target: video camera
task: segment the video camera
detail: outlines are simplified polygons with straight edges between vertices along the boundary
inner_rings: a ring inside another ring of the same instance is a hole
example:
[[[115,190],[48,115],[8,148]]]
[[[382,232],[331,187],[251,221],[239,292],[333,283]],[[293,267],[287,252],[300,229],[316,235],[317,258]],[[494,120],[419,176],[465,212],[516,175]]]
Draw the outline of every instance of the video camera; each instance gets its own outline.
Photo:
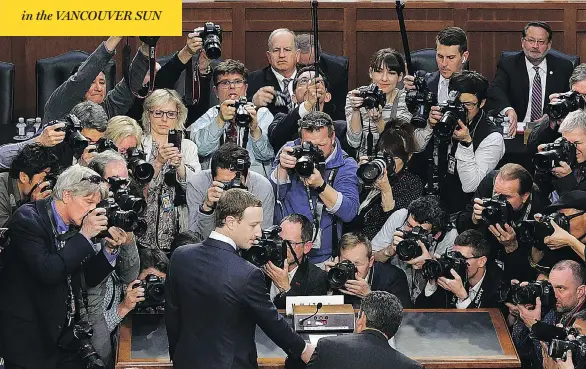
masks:
[[[315,168],[316,168],[320,171],[325,169],[325,158],[322,150],[308,141],[292,147],[293,151],[289,154],[297,158],[297,162],[294,169],[297,174],[301,177],[308,177],[312,175]]]
[[[262,235],[257,244],[254,245],[244,252],[244,258],[258,267],[264,266],[270,261],[281,269],[284,265],[284,261],[287,256],[287,244],[283,241],[279,235],[281,231],[281,226],[276,225],[262,231]]]
[[[405,98],[408,109],[412,115],[411,124],[417,128],[426,128],[431,108],[431,107],[437,104],[437,98],[436,94],[430,91],[425,79],[425,74],[414,76],[414,81],[415,89],[408,92]]]
[[[246,105],[252,105],[248,103],[246,96],[242,96],[231,105],[235,108],[235,121],[237,125],[244,128],[248,127],[252,121],[252,117],[248,111],[245,108]]]
[[[386,94],[375,84],[371,84],[369,85],[358,88],[358,95],[356,96],[363,98],[363,101],[361,107],[364,107],[366,110],[377,109],[381,106],[384,107],[386,104]]]
[[[542,151],[535,154],[533,158],[533,162],[535,167],[538,172],[548,172],[552,169],[560,166],[560,162],[563,161],[567,163],[573,169],[577,163],[576,158],[576,145],[561,137],[552,143],[546,144]]]
[[[97,207],[106,209],[106,215],[108,219],[108,228],[112,227],[116,227],[128,232],[133,232],[138,235],[144,234],[148,226],[146,222],[138,217],[137,211],[129,210],[122,210],[121,207],[114,198],[108,198],[101,201],[97,206]],[[107,230],[97,235],[96,238],[101,238],[108,237],[109,234]]]
[[[115,201],[119,205],[122,210],[133,211],[137,213],[137,215],[141,215],[146,209],[147,204],[145,199],[131,195],[129,192],[128,184],[129,184],[128,180],[121,178],[117,176],[113,176],[108,178],[108,182],[110,186],[110,191],[113,192]]]
[[[56,131],[65,132],[65,136],[64,140],[70,147],[73,151],[75,157],[77,158],[81,157],[82,154],[89,144],[89,140],[81,134],[82,126],[81,121],[73,114],[68,114],[64,120],[56,120],[47,124],[49,125],[53,125],[64,122],[65,126],[54,130]]]
[[[152,274],[148,274],[145,279],[140,281],[140,283],[137,282],[133,287],[134,288],[140,287],[144,288],[144,296],[145,300],[141,302],[137,303],[136,308],[143,308],[159,306],[164,305],[165,299],[165,279]]]
[[[455,279],[449,270],[454,269],[463,281],[467,280],[467,262],[460,252],[447,252],[438,259],[429,259],[425,261],[421,271],[425,280],[436,280],[441,277],[444,277],[450,279]]]
[[[221,58],[221,53],[222,31],[220,25],[216,24],[212,22],[206,22],[203,27],[203,30],[199,33],[199,37],[203,40],[203,48],[208,58],[213,60]]]
[[[357,269],[354,263],[348,260],[344,260],[339,262],[329,270],[328,274],[328,278],[330,286],[334,289],[339,289],[343,287],[348,280],[356,280]]]
[[[455,130],[458,129],[458,120],[461,120],[465,125],[467,122],[467,110],[461,103],[459,99],[460,93],[453,90],[449,92],[447,102],[439,104],[440,110],[443,114],[442,118],[439,121],[434,128],[434,132],[437,137],[443,140],[448,140],[452,137]]]
[[[580,109],[584,109],[586,106],[586,102],[581,94],[574,91],[568,91],[568,92],[560,94],[559,101],[549,103],[545,110],[549,112],[548,113],[549,117],[553,120],[558,120],[562,119],[566,116],[571,112]]]
[[[483,198],[482,200],[484,209],[482,211],[481,215],[485,222],[489,225],[496,225],[498,224],[504,227],[504,224],[508,223],[512,211],[511,206],[503,195],[499,195],[492,198]]]
[[[395,174],[395,162],[393,158],[387,153],[383,153],[382,155],[372,156],[368,158],[368,162],[360,165],[357,171],[357,175],[362,184],[366,186],[372,186],[377,180],[383,176],[385,169],[387,169],[387,174],[389,178]]]
[[[431,243],[430,241],[431,235],[425,230],[420,226],[416,226],[410,231],[406,231],[399,228],[397,230],[403,232],[403,240],[398,243],[396,250],[398,258],[403,261],[408,261],[423,255],[422,254],[422,251],[417,241],[421,241],[428,250],[430,249]]]
[[[530,304],[531,305],[535,305],[537,296],[541,299],[542,310],[548,308],[555,306],[556,300],[554,288],[548,281],[535,281],[523,286],[516,284],[509,284],[503,283],[498,290],[499,298],[501,302],[524,305]]]
[[[149,183],[154,175],[154,169],[152,165],[146,161],[146,155],[143,151],[136,148],[128,148],[126,152],[127,162],[127,168],[131,171],[132,177],[141,183]]]

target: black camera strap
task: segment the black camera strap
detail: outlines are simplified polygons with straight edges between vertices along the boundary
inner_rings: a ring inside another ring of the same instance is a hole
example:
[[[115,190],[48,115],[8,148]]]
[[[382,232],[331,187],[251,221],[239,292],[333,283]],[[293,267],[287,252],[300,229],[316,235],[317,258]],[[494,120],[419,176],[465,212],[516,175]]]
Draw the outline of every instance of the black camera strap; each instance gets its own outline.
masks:
[[[123,48],[123,76],[130,92],[137,98],[144,99],[154,91],[155,87],[156,63],[156,41],[148,43],[149,49],[149,74],[148,91],[146,95],[142,96],[136,92],[131,89],[130,73],[131,55],[131,48],[127,36],[126,42]]]
[[[191,59],[187,64],[186,72],[185,77],[185,86],[184,101],[187,106],[193,106],[198,105],[201,94],[201,76],[199,68],[199,61],[202,48],[197,53],[193,55]]]

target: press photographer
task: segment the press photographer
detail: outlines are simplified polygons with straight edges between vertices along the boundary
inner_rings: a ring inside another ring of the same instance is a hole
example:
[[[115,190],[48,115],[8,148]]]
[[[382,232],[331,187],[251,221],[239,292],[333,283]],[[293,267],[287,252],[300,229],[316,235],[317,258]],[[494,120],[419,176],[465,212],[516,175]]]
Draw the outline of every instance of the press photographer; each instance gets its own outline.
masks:
[[[3,226],[18,207],[30,201],[35,201],[43,199],[51,195],[51,191],[57,179],[50,174],[58,171],[57,157],[51,153],[51,149],[37,144],[33,144],[24,147],[15,158],[11,165],[9,172],[0,173],[0,226]]]
[[[164,314],[165,292],[166,292],[164,284],[169,263],[169,260],[164,252],[157,249],[139,248],[140,264],[140,272],[136,282],[127,288],[140,292],[141,287],[144,291],[144,300],[138,301],[134,306],[129,304],[124,304],[122,312],[134,311],[135,314]]]
[[[203,164],[206,169],[210,155],[226,142],[235,143],[243,147],[249,152],[251,160],[251,169],[268,177],[270,162],[274,157],[274,151],[267,137],[268,128],[274,117],[266,107],[257,108],[247,100],[241,98],[246,96],[248,71],[241,61],[229,59],[219,63],[213,72],[213,79],[217,96],[220,104],[211,108],[191,126],[191,133],[190,138],[197,144],[199,155],[206,157]]]
[[[372,291],[385,291],[391,293],[397,297],[405,308],[413,307],[409,294],[406,275],[397,267],[388,263],[376,262],[373,255],[370,240],[360,233],[346,233],[341,237],[339,247],[341,256],[325,263],[325,269],[328,274],[330,288],[334,290],[334,294],[344,294],[344,302],[358,308],[362,300]]]
[[[334,133],[334,124],[327,114],[320,112],[311,112],[299,121],[300,139],[287,143],[276,158],[270,180],[276,188],[277,208],[275,219],[279,221],[287,215],[294,213],[302,214],[312,221],[314,225],[313,244],[312,249],[308,255],[310,262],[314,264],[321,263],[336,255],[337,240],[341,234],[342,222],[349,222],[356,216],[358,208],[358,179],[356,175],[357,166],[355,161],[346,155]]]
[[[67,169],[59,176],[51,197],[24,205],[18,209],[7,224],[12,234],[12,240],[2,253],[4,266],[0,280],[0,349],[6,362],[6,368],[85,368],[92,362],[97,364],[99,359],[89,341],[91,330],[87,320],[87,286],[92,287],[107,276],[111,270],[104,248],[99,244],[94,244],[91,239],[107,229],[108,220],[104,210],[96,207],[99,202],[108,195],[107,187],[102,178],[90,169],[76,165]]]
[[[585,359],[586,353],[584,344],[586,337],[586,311],[581,311],[575,314],[575,320],[572,327],[562,328],[551,325],[544,325],[547,323],[539,323],[546,328],[549,335],[542,334],[538,335],[536,330],[532,328],[532,334],[537,339],[541,340],[543,363],[543,369],[566,369],[583,368],[586,364]],[[552,339],[554,331],[559,335]]]
[[[468,230],[458,235],[455,240],[451,251],[438,258],[427,260],[423,266],[423,274],[427,281],[424,293],[419,295],[415,305],[419,308],[455,308],[459,309],[476,308],[494,308],[499,307],[499,289],[503,275],[502,269],[490,257],[490,246],[481,232],[474,230]]]
[[[425,284],[421,269],[425,261],[435,254],[442,254],[451,249],[458,234],[456,230],[449,223],[448,215],[441,208],[437,197],[428,195],[419,198],[410,203],[407,208],[399,209],[392,214],[372,241],[375,260],[385,264],[390,259],[392,265],[396,265],[406,274],[411,298],[414,302],[424,288]]]
[[[211,155],[210,169],[196,173],[192,181],[188,182],[186,192],[189,215],[189,229],[205,238],[215,229],[215,208],[218,200],[225,191],[232,188],[244,188],[261,200],[263,207],[263,229],[273,226],[274,205],[275,201],[272,187],[268,179],[257,173],[249,170],[251,163],[248,151],[233,143],[227,142]]]

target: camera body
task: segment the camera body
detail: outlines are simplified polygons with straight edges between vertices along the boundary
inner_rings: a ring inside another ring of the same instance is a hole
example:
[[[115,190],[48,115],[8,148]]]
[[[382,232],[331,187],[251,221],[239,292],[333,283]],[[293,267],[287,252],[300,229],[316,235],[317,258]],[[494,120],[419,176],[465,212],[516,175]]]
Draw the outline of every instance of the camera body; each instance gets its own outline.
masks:
[[[93,335],[93,330],[90,324],[85,321],[80,321],[75,324],[73,328],[73,334],[79,343],[78,354],[84,363],[85,367],[89,369],[99,369],[106,368],[106,366],[93,346],[91,342],[91,338]]]
[[[281,228],[278,224],[261,231],[263,232],[256,245],[254,245],[249,249],[244,252],[244,258],[253,264],[259,267],[266,265],[270,261],[281,269],[284,265],[284,261],[287,256],[287,245],[283,241],[279,235]]]
[[[359,92],[357,96],[363,98],[363,102],[361,106],[368,110],[372,109],[376,109],[380,106],[384,107],[386,104],[386,94],[375,84],[369,84],[371,85],[359,87],[357,92]]]
[[[547,144],[541,152],[534,154],[533,161],[535,167],[538,172],[548,172],[552,169],[560,166],[560,162],[563,161],[567,163],[573,169],[577,163],[576,158],[576,145],[575,145],[562,137],[556,140],[555,142]]]
[[[223,182],[223,190],[226,191],[233,188],[238,188],[246,190],[248,189],[243,180],[242,175],[248,172],[251,164],[250,161],[250,157],[246,154],[242,154],[234,153],[232,156],[232,160],[229,170],[235,172],[235,177],[231,181],[227,182]]]
[[[520,304],[524,305],[528,304],[535,305],[537,296],[541,298],[542,310],[546,307],[549,308],[555,306],[556,298],[553,286],[547,281],[535,281],[523,286],[518,284],[512,285],[502,285],[498,292],[502,302],[506,302],[514,304]]]
[[[242,96],[231,106],[234,106],[236,111],[235,112],[235,120],[236,124],[240,127],[244,127],[244,128],[248,127],[252,121],[252,117],[248,111],[245,108],[246,105],[250,105],[247,100],[246,96]]]
[[[104,152],[107,150],[112,150],[116,152],[118,152],[118,148],[112,140],[102,137],[97,141],[95,150],[99,153]]]
[[[482,205],[484,208],[482,212],[482,217],[487,224],[492,225],[500,224],[502,226],[509,221],[511,211],[511,207],[506,198],[501,195],[493,198],[482,198],[483,203]]]
[[[160,37],[161,36],[139,36],[139,40],[143,42],[150,47],[155,47]]]
[[[110,185],[110,190],[113,192],[115,201],[119,205],[122,210],[133,211],[137,213],[137,215],[141,215],[146,209],[147,204],[145,199],[131,195],[128,188],[128,180],[121,178],[117,176],[107,178]]]
[[[357,269],[354,263],[348,260],[344,260],[339,262],[329,270],[328,274],[328,278],[330,286],[334,289],[339,289],[343,287],[348,280],[356,280]]]
[[[142,280],[134,285],[133,288],[141,287],[144,288],[144,296],[145,300],[141,302],[137,303],[137,308],[151,307],[163,305],[165,301],[165,279],[161,277],[152,274],[148,274],[143,281]]]
[[[556,339],[552,339],[549,346],[548,351],[549,356],[554,359],[560,359],[565,360],[567,355],[567,351],[570,350],[572,354],[573,362],[576,363],[576,356],[580,356],[582,357],[586,356],[586,335],[577,335],[572,339],[567,338],[564,340]]]
[[[207,57],[213,60],[220,58],[221,54],[222,31],[220,25],[216,24],[212,22],[206,22],[203,27],[203,30],[199,33],[199,37],[203,40],[203,48],[205,52]]]
[[[134,179],[141,183],[149,183],[154,175],[154,169],[152,165],[146,161],[146,154],[141,150],[137,148],[128,148],[126,152],[127,162],[127,167],[131,172]]]
[[[455,130],[458,129],[458,120],[461,120],[465,125],[467,122],[467,109],[459,102],[460,93],[453,90],[449,92],[447,102],[439,104],[440,110],[443,114],[442,118],[439,121],[434,128],[435,135],[441,139],[446,140],[451,138]]]
[[[81,134],[82,126],[81,121],[73,114],[68,114],[64,120],[58,120],[50,122],[49,125],[52,125],[60,123],[65,123],[64,127],[56,129],[55,131],[65,132],[64,142],[68,142],[67,143],[73,151],[75,157],[77,158],[81,157],[82,154],[89,144],[89,140]]]
[[[552,220],[563,229],[569,232],[570,225],[566,215],[559,213],[554,213],[552,214],[544,215],[538,220],[533,220],[523,221],[519,226],[517,232],[519,235],[518,240],[524,244],[529,244],[541,251],[545,250],[544,238],[552,235],[556,231],[551,223]]]
[[[416,226],[410,231],[403,231],[403,240],[398,243],[396,250],[398,258],[403,261],[408,261],[423,255],[422,254],[422,250],[417,241],[421,241],[428,250],[430,246],[429,234],[420,226]]]
[[[411,124],[417,128],[426,128],[431,109],[431,107],[437,104],[437,98],[436,94],[430,91],[426,82],[424,75],[418,75],[414,77],[415,89],[408,92],[405,98],[408,109],[412,115]]]
[[[108,198],[101,201],[97,206],[97,207],[106,209],[106,215],[108,219],[108,228],[112,227],[116,227],[128,232],[133,232],[139,235],[145,232],[147,228],[147,223],[143,220],[139,219],[138,214],[132,210],[122,210],[121,207],[114,198]],[[108,237],[108,230],[102,232],[95,237],[99,238]]]
[[[580,109],[584,109],[586,106],[586,102],[581,94],[574,91],[568,91],[568,92],[560,94],[559,101],[555,102],[549,103],[546,109],[547,109],[549,117],[553,120],[558,120],[562,119],[566,116],[571,112]]]
[[[380,178],[384,175],[385,168],[387,171],[387,175],[390,177],[395,174],[395,161],[389,154],[385,153],[372,157],[372,156],[368,158],[368,162],[360,165],[357,171],[357,175],[361,183],[365,186],[372,186]]]
[[[455,279],[449,270],[454,269],[464,282],[467,280],[467,263],[465,258],[458,252],[454,252],[450,255],[448,252],[437,259],[429,259],[425,261],[422,270],[423,277],[427,280],[436,280],[440,277],[444,277],[450,279]]]
[[[46,174],[44,181],[47,182],[49,182],[47,186],[43,189],[43,191],[52,190],[54,187],[56,183],[58,176],[51,172],[51,173]]]
[[[325,158],[322,150],[308,141],[292,147],[293,151],[289,154],[297,158],[297,162],[294,169],[297,174],[301,177],[308,177],[312,175],[315,168],[319,171],[325,169]]]

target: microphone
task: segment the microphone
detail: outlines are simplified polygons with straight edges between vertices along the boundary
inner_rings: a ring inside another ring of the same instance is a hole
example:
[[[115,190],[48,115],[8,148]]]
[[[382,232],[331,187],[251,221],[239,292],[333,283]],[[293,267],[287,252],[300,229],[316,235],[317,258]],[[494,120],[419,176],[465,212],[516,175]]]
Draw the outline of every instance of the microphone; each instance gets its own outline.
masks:
[[[302,326],[304,322],[313,317],[318,313],[319,309],[321,309],[323,305],[320,301],[316,306],[316,312],[313,314],[307,317],[302,319],[299,321],[299,325]]]
[[[567,338],[568,332],[564,328],[558,327],[539,321],[532,326],[531,331],[531,336],[536,339],[546,342],[550,342],[554,339],[558,339],[563,340]]]

